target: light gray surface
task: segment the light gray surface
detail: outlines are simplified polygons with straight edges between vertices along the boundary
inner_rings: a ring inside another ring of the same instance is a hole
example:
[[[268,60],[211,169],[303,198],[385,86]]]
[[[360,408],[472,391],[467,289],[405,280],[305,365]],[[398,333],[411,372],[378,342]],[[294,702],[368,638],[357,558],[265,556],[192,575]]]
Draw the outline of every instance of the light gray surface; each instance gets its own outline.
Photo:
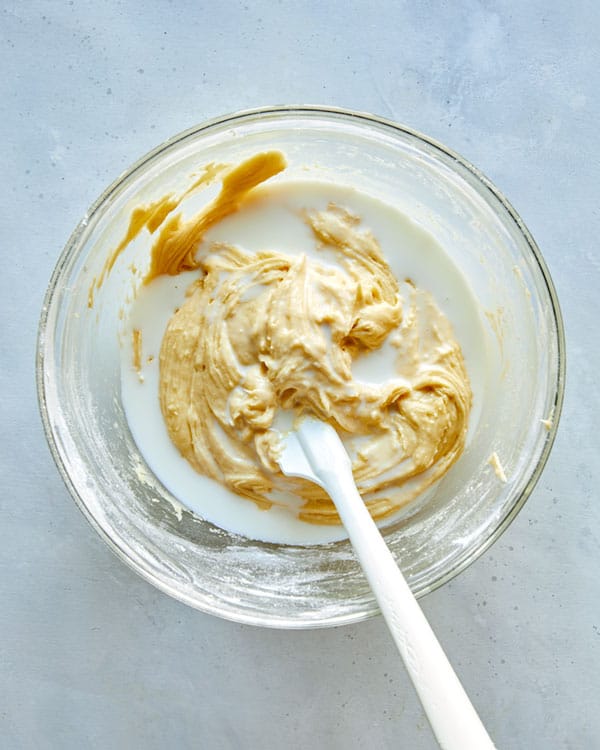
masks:
[[[399,748],[427,750],[436,747],[381,618],[335,630],[292,633],[252,629],[199,614],[155,591],[112,555],[76,510],[53,465],[41,431],[34,388],[34,350],[37,320],[48,277],[71,230],[101,190],[135,159],[169,136],[204,119],[241,108],[274,103],[322,103],[372,111],[418,128],[462,153],[493,179],[521,213],[545,254],[562,302],[568,341],[568,387],[563,418],[555,448],[537,489],[514,524],[490,551],[459,578],[423,601],[423,606],[500,749],[600,748],[600,624],[599,383],[600,255],[599,166],[600,14],[596,2],[328,2],[15,2],[3,3],[1,26],[3,197],[0,207],[0,279],[2,428],[0,518],[0,747],[12,749],[146,748]]]

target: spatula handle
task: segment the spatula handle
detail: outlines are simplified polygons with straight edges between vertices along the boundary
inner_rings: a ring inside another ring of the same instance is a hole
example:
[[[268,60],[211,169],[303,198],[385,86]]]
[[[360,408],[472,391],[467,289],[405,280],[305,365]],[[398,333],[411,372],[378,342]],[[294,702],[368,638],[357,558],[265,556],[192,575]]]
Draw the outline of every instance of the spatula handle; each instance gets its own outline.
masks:
[[[356,488],[348,458],[347,463],[336,460],[334,465],[319,472],[319,478],[334,502],[359,560],[402,657],[440,746],[444,750],[493,750],[494,745],[411,591]]]

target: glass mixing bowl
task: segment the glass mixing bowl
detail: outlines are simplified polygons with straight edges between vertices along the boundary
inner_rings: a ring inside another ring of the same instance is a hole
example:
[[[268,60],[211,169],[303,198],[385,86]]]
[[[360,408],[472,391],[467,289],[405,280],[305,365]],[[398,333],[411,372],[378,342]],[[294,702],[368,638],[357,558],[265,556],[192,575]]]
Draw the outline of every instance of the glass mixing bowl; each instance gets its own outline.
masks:
[[[119,312],[131,291],[131,264],[149,261],[134,248],[124,252],[88,309],[88,291],[109,253],[124,235],[132,208],[187,186],[194,170],[211,161],[236,163],[260,150],[281,149],[289,161],[286,176],[313,177],[351,184],[397,206],[433,233],[466,277],[481,309],[490,363],[481,410],[464,454],[427,498],[409,505],[400,518],[383,530],[385,538],[417,597],[433,590],[465,568],[498,538],[525,502],[540,475],[555,436],[564,388],[564,333],[558,302],[544,259],[518,215],[491,183],[465,160],[434,141],[403,126],[368,115],[320,107],[280,107],[237,113],[186,131],[149,153],[111,185],[89,210],[68,241],[52,277],[42,311],[37,360],[38,393],[45,430],[56,463],[79,508],[110,547],[138,573],[165,592],[205,612],[250,624],[290,628],[320,627],[360,621],[379,611],[348,541],[305,547],[261,543],[228,533],[184,510],[148,469],[131,436],[123,410],[120,391]],[[509,481],[501,482],[487,461],[495,451],[500,457]]]

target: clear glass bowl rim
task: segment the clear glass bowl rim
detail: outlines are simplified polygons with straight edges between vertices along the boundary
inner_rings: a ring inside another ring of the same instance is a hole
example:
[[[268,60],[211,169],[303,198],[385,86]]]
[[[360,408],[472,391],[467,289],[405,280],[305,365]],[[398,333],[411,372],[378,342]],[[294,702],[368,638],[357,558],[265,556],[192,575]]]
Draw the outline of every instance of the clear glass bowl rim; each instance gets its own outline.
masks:
[[[137,171],[175,145],[214,128],[268,117],[318,116],[339,120],[353,121],[409,136],[436,150],[473,176],[484,192],[489,191],[502,206],[519,230],[538,267],[551,305],[557,354],[553,420],[541,453],[524,488],[487,536],[472,550],[471,554],[436,579],[420,596],[430,593],[448,582],[470,565],[500,537],[516,517],[538,482],[550,453],[556,436],[564,398],[566,370],[564,324],[555,288],[541,251],[519,215],[508,200],[482,172],[460,155],[434,139],[410,127],[373,114],[338,107],[315,105],[276,105],[238,111],[204,121],[173,136],[141,157],[112,182],[89,208],[70,236],[58,260],[49,282],[43,303],[38,330],[36,357],[36,379],[38,402],[45,434],[53,459],[64,482],[80,511],[112,551],[140,576],[162,591],[203,612],[248,624],[289,629],[301,629],[343,625],[367,619],[379,613],[377,605],[358,613],[336,616],[321,622],[308,622],[290,619],[274,621],[244,614],[234,618],[230,614],[220,611],[218,606],[199,602],[167,586],[129,554],[98,522],[83,500],[68,471],[52,427],[45,384],[45,369],[48,319],[65,270],[73,257],[80,249],[79,239],[83,231],[114,193],[133,178]]]

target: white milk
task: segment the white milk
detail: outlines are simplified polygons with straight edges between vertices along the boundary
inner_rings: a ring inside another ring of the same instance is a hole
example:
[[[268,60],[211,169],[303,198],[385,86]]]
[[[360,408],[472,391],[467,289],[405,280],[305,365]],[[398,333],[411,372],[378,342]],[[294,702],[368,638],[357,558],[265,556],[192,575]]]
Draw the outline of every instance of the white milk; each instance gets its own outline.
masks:
[[[369,228],[378,241],[387,260],[399,282],[409,278],[419,287],[430,292],[451,323],[464,355],[473,393],[473,406],[470,417],[471,434],[480,415],[486,371],[486,339],[477,303],[465,279],[432,236],[394,208],[350,188],[319,182],[290,181],[256,190],[257,198],[208,232],[199,252],[205,251],[211,242],[217,240],[239,245],[247,251],[275,250],[289,254],[306,253],[322,262],[335,262],[335,254],[317,250],[313,234],[302,218],[302,209],[324,210],[331,201],[361,217],[363,228]],[[199,272],[189,272],[175,277],[163,276],[140,288],[136,298],[127,311],[122,338],[122,393],[123,405],[134,440],[150,468],[167,489],[187,508],[221,528],[251,538],[269,542],[293,544],[317,544],[347,538],[342,526],[319,526],[300,521],[290,510],[274,507],[268,511],[260,510],[252,501],[239,497],[216,482],[198,474],[179,453],[170,440],[161,412],[158,395],[160,346],[166,326],[175,309],[182,304],[187,288]],[[360,358],[354,369],[354,375],[362,381],[381,382],[393,376],[393,348],[384,346],[381,350]],[[142,368],[140,377],[133,367],[131,333],[134,328],[142,331]],[[391,517],[383,520],[383,526],[395,519]]]

